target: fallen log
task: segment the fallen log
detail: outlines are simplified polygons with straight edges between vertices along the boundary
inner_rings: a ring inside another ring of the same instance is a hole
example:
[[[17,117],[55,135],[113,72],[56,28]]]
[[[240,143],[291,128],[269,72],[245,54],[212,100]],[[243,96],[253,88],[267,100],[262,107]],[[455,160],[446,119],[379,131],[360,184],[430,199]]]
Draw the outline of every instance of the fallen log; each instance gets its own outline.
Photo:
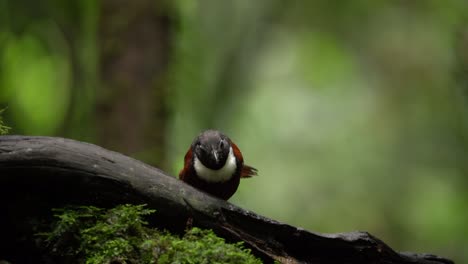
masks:
[[[109,207],[124,203],[145,204],[157,210],[154,222],[157,226],[175,232],[181,232],[186,228],[187,219],[193,219],[193,225],[214,230],[219,235],[231,241],[244,241],[246,246],[252,249],[255,254],[267,262],[275,260],[285,263],[417,263],[425,264],[454,263],[450,260],[430,254],[398,253],[383,242],[366,232],[355,232],[335,234],[319,234],[263,217],[224,201],[217,199],[199,191],[158,169],[131,158],[95,145],[62,138],[27,136],[0,136],[0,258],[16,250],[19,244],[14,242],[30,222],[24,221],[32,216],[46,215],[53,208],[71,204],[90,205]]]

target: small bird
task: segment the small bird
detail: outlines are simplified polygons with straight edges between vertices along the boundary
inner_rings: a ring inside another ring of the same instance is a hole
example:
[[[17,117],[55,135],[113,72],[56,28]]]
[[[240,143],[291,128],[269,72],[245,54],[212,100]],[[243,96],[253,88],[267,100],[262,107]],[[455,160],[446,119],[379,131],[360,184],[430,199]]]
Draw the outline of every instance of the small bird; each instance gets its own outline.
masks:
[[[237,145],[233,143],[231,139],[219,131],[215,130],[207,130],[196,136],[184,158],[184,167],[179,174],[179,178],[183,181],[194,187],[221,199],[228,200],[237,190],[241,178],[248,178],[257,175],[257,169],[244,164],[243,157]]]

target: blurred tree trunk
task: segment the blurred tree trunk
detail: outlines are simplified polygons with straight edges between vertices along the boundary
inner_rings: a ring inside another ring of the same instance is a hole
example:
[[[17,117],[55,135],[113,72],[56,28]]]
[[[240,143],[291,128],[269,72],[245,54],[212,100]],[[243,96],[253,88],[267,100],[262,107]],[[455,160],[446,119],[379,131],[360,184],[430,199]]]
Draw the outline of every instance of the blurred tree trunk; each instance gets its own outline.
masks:
[[[465,160],[468,155],[468,138],[467,134],[468,130],[468,64],[468,23],[463,23],[456,37],[455,46],[456,44],[455,51],[456,62],[455,69],[455,79],[458,84],[458,90],[454,97],[457,100],[459,100],[457,105],[459,125],[459,131],[460,141],[463,146],[459,164],[466,164]],[[464,165],[463,170],[468,173],[468,166]]]
[[[96,120],[97,144],[142,159],[151,164],[156,164],[164,168],[165,131],[168,114],[166,99],[167,93],[167,75],[170,34],[170,25],[167,13],[167,8],[162,1],[154,0],[138,0],[134,1],[112,0],[102,0],[101,4],[98,29],[99,61],[99,71],[101,83],[97,91],[96,114]]]
[[[456,37],[456,54],[458,66],[456,70],[456,74],[457,74],[456,78],[461,85],[464,95],[468,97],[468,31],[467,26],[468,28],[468,22],[464,23],[461,29]]]
[[[78,139],[89,142],[95,142],[94,131],[94,127],[89,125],[82,125],[91,123],[94,117],[95,94],[98,81],[97,70],[97,49],[96,44],[97,33],[98,3],[92,0],[70,1],[59,1],[55,0],[50,2],[48,8],[54,10],[54,17],[60,27],[69,47],[70,62],[72,73],[72,84],[70,88],[70,95],[68,109],[61,129],[58,134],[68,137]]]
[[[465,162],[468,157],[468,20],[460,25],[460,29],[455,40],[455,55],[456,59],[455,78],[458,84],[458,89],[455,98],[459,100],[457,105],[459,125],[458,132],[461,147],[460,154],[457,155],[460,164],[462,164],[461,170],[465,176],[468,175],[468,164]],[[464,193],[464,200],[468,202],[468,193],[464,191],[468,186],[468,177],[464,177],[464,185],[459,187],[462,189],[461,193]],[[468,220],[468,214],[464,214],[465,220]]]

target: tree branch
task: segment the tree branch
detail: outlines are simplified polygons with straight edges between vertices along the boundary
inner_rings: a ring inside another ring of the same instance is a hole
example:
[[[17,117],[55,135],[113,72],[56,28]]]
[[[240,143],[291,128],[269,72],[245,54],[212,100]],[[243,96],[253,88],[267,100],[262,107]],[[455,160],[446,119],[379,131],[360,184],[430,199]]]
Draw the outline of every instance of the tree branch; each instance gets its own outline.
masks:
[[[0,248],[11,247],[11,238],[18,235],[22,227],[21,220],[33,215],[44,215],[52,208],[72,204],[89,204],[108,207],[124,203],[146,203],[149,207],[157,210],[155,219],[152,223],[175,232],[181,232],[185,228],[188,217],[192,217],[195,225],[213,230],[230,241],[242,241],[258,255],[268,262],[274,259],[286,263],[423,263],[454,263],[450,260],[428,254],[397,253],[380,240],[365,232],[354,232],[338,234],[320,234],[311,232],[266,218],[205,194],[155,168],[133,159],[91,144],[60,138],[20,136],[1,136],[0,141],[0,209],[7,217],[0,217]]]

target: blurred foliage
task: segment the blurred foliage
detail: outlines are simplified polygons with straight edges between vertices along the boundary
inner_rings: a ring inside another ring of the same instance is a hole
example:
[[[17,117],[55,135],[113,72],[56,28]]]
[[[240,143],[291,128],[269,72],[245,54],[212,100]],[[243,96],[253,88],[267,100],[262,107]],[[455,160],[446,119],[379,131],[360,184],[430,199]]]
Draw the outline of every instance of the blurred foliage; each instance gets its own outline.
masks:
[[[3,77],[4,96],[13,99],[8,101],[10,106],[15,111],[12,111],[12,118],[16,121],[14,126],[26,133],[50,134],[57,130],[64,118],[69,96],[69,91],[68,87],[70,79],[70,71],[67,57],[59,56],[55,54],[50,54],[39,40],[34,37],[34,32],[19,37],[8,36],[3,46],[4,54],[2,63]],[[58,111],[50,111],[50,109],[55,109]]]
[[[38,234],[41,243],[51,255],[58,255],[62,263],[86,263],[90,264],[113,263],[248,263],[263,263],[251,254],[249,249],[245,249],[242,242],[231,244],[225,243],[224,239],[218,237],[210,230],[203,230],[196,228],[189,229],[182,238],[148,227],[148,223],[144,221],[143,217],[152,214],[154,210],[146,209],[144,205],[121,205],[111,209],[106,209],[89,206],[85,206],[55,209],[55,222],[51,224],[51,230]]]
[[[259,169],[260,176],[243,181],[232,202],[270,217],[320,232],[367,230],[399,250],[424,251],[452,257],[458,262],[468,262],[468,191],[468,4],[463,0],[385,1],[284,1],[273,0],[251,1],[175,0],[171,9],[173,37],[168,101],[171,109],[167,133],[170,139],[165,152],[171,165],[169,171],[175,176],[182,165],[183,156],[194,136],[205,128],[217,128],[228,134],[241,147],[247,163]],[[28,0],[14,1],[0,0],[0,104],[10,106],[4,117],[15,133],[63,135],[94,142],[93,103],[99,77],[96,41],[99,5],[91,1],[46,1],[39,4]]]

